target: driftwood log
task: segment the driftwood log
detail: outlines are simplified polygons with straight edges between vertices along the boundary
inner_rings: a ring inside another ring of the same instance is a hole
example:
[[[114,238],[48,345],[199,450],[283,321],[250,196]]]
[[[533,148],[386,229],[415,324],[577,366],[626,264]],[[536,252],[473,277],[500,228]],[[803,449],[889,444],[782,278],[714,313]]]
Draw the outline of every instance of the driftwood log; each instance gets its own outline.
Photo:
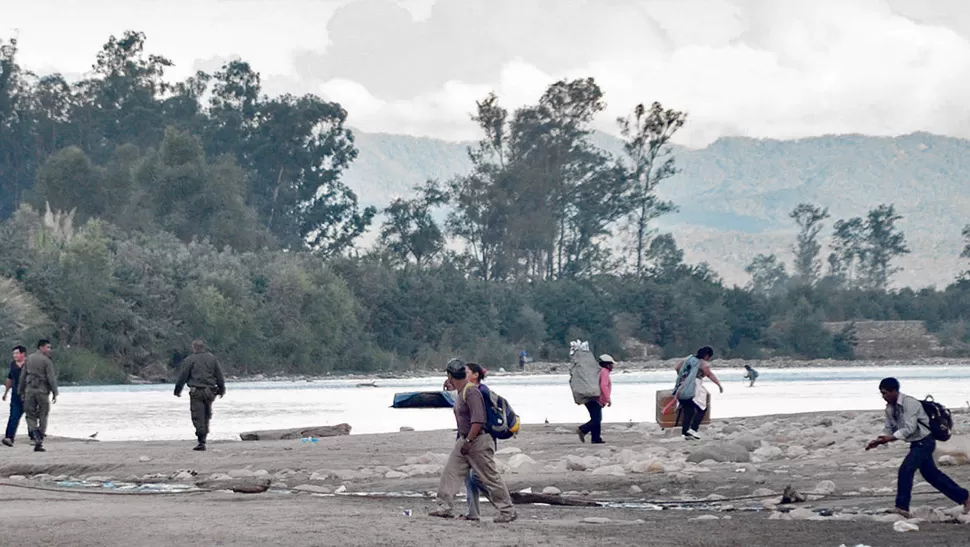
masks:
[[[531,493],[514,492],[510,492],[510,496],[513,503],[518,505],[533,504],[539,503],[560,506],[593,507],[598,506],[597,502],[588,500],[584,500],[556,495],[551,495]]]
[[[341,424],[334,426],[322,426],[301,428],[274,430],[254,431],[241,433],[240,436],[243,441],[272,440],[284,440],[299,439],[307,437],[314,437],[318,438],[349,435],[351,430],[351,426],[347,424]]]
[[[230,490],[237,493],[244,493],[248,494],[263,493],[269,489],[271,482],[269,478],[242,478],[242,479],[206,481],[200,481],[196,483],[197,487],[208,490]]]

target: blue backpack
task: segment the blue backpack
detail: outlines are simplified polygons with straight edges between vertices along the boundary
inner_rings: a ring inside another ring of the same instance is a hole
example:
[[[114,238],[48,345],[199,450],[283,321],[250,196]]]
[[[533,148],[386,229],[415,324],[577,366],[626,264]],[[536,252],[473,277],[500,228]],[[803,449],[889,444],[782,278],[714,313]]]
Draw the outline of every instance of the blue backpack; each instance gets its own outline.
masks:
[[[492,391],[484,384],[480,384],[479,389],[483,396],[485,402],[486,416],[486,422],[482,428],[496,440],[505,440],[513,437],[518,433],[520,426],[520,420],[517,414],[513,411],[511,406],[505,398]]]

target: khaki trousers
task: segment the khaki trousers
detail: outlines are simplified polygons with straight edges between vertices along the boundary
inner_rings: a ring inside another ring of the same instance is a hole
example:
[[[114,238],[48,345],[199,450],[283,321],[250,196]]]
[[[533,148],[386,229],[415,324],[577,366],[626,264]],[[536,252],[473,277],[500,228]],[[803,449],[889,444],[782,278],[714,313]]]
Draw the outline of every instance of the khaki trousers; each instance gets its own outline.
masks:
[[[441,477],[437,496],[438,504],[450,511],[454,510],[455,499],[467,476],[469,469],[474,470],[493,505],[501,512],[507,514],[515,514],[508,490],[495,464],[493,439],[487,433],[482,433],[471,443],[471,447],[467,455],[461,455],[462,440],[457,441],[447,461]]]
[[[28,429],[28,434],[35,434],[35,442],[40,442],[46,436],[46,432],[50,407],[49,393],[47,391],[25,390],[24,403],[25,418]]]

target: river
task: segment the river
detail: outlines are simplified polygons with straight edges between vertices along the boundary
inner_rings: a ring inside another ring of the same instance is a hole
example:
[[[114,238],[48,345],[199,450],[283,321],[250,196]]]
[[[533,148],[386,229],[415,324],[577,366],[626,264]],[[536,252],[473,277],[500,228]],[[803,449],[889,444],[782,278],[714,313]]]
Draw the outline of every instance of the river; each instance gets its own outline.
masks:
[[[226,398],[215,400],[211,439],[237,439],[242,431],[350,423],[354,434],[398,431],[403,426],[424,430],[455,427],[451,409],[390,409],[395,392],[435,390],[441,387],[443,376],[416,379],[376,380],[377,387],[357,387],[359,380],[340,380],[237,382],[228,384]],[[742,379],[743,369],[715,369],[726,389],[721,395],[711,383],[713,418],[834,410],[877,409],[883,406],[877,387],[879,379],[893,375],[901,381],[902,391],[921,398],[929,394],[952,409],[969,405],[970,366],[913,366],[909,367],[874,367],[763,369],[756,386],[750,389]],[[83,437],[96,433],[99,440],[159,440],[192,439],[194,435],[189,415],[187,389],[182,398],[173,397],[171,385],[65,386],[57,404],[52,406],[49,429],[51,435]],[[588,419],[585,409],[573,403],[566,375],[506,376],[489,377],[486,384],[508,399],[525,424],[551,422],[579,423]],[[643,371],[613,374],[613,406],[604,410],[604,422],[654,421],[655,391],[672,387],[674,371]]]

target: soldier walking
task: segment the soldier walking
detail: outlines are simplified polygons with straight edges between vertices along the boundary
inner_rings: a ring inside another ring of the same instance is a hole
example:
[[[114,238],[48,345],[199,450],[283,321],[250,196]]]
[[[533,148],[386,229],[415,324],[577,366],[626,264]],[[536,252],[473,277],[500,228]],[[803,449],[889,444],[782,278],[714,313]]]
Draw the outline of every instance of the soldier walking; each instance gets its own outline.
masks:
[[[28,432],[35,444],[34,451],[39,452],[44,452],[43,442],[46,436],[50,404],[57,401],[58,391],[56,371],[50,358],[51,344],[48,339],[41,339],[37,345],[37,351],[29,356],[24,364],[17,389],[20,397],[23,402]],[[52,399],[48,398],[53,395]]]
[[[188,385],[190,389],[190,408],[192,421],[195,428],[198,444],[193,450],[198,451],[205,451],[209,425],[212,415],[212,404],[216,396],[221,398],[225,393],[225,385],[223,372],[218,361],[213,354],[205,350],[204,340],[198,339],[192,342],[193,354],[184,360],[182,370],[176,383],[174,395],[180,398],[183,386]]]

